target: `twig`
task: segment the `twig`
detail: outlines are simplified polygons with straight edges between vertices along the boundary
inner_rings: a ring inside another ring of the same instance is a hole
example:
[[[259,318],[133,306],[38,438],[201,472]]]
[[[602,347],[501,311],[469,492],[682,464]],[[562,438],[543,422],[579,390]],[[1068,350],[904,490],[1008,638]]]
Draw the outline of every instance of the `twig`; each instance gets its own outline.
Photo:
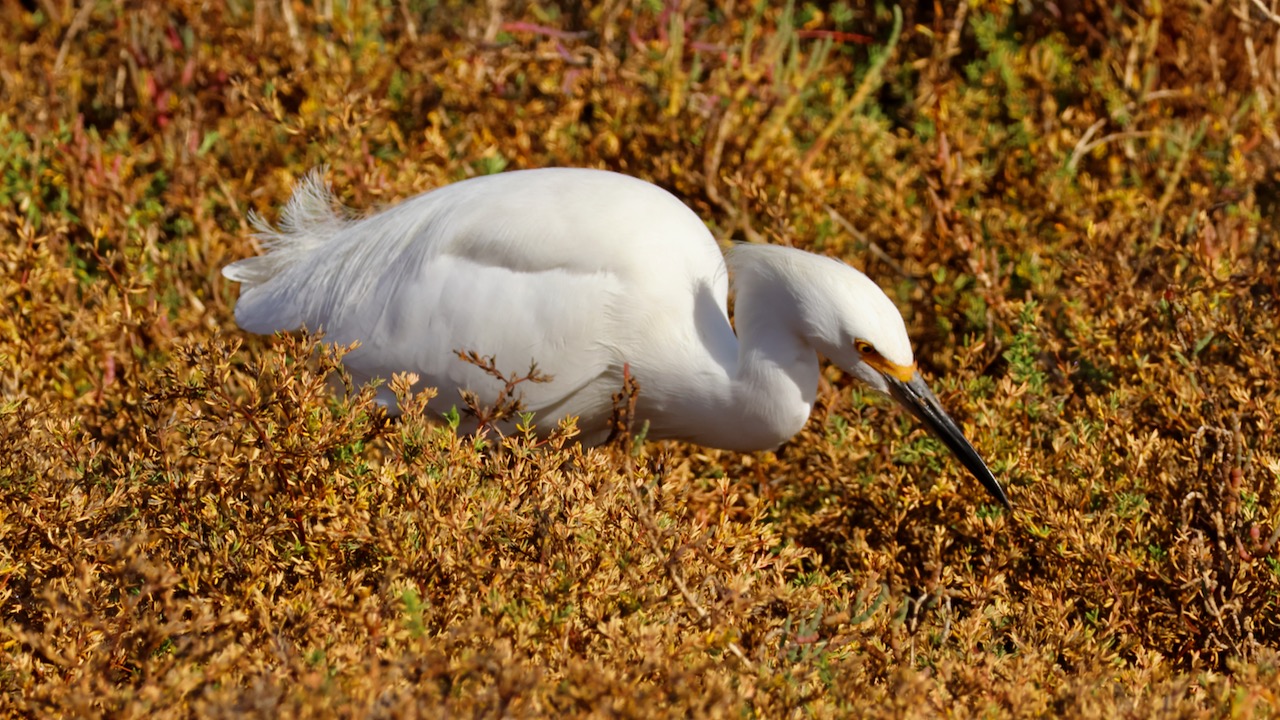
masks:
[[[291,0],[281,0],[281,5],[282,15],[295,52],[299,55],[305,55],[305,47],[301,38],[301,34],[296,15],[293,9]]]
[[[455,350],[456,357],[477,367],[504,385],[491,404],[482,407],[477,393],[464,389],[460,394],[469,414],[475,418],[478,431],[483,428],[489,428],[502,435],[497,424],[515,416],[523,411],[522,399],[515,396],[515,389],[524,382],[543,383],[552,381],[553,377],[539,372],[535,363],[531,363],[527,374],[509,378],[497,368],[495,356],[482,356],[474,351]]]
[[[797,37],[803,39],[827,39],[836,42],[862,44],[870,44],[874,42],[874,38],[870,36],[858,33],[820,29],[803,29],[796,32]]]
[[[1261,12],[1265,18],[1278,25],[1280,25],[1280,16],[1266,7],[1262,2],[1262,0],[1251,0],[1254,5]]]
[[[419,36],[417,26],[407,0],[400,0],[399,7],[406,30],[406,33],[411,41],[417,43]]]
[[[889,38],[885,45],[872,52],[873,58],[870,66],[854,94],[836,113],[819,134],[811,148],[806,152],[802,164],[802,169],[807,170],[815,159],[824,152],[831,139],[865,103],[870,94],[880,87],[883,70],[889,60],[893,55],[900,38],[903,20],[901,9],[895,4],[894,9],[894,24]]]
[[[874,256],[888,265],[902,277],[913,280],[918,280],[921,278],[910,273],[879,246],[877,242],[867,237],[853,226],[842,214],[829,205],[823,205],[830,217],[847,232],[860,242],[867,246]]]
[[[956,16],[952,24],[952,27],[948,34],[947,40],[942,59],[947,60],[959,54],[959,45],[968,11],[969,7],[969,3],[958,3],[958,7]]]
[[[68,54],[70,45],[78,33],[86,27],[93,9],[96,4],[95,0],[85,0],[84,4],[76,14],[69,26],[65,37],[59,49],[55,62],[53,72],[56,76],[61,70]]]
[[[1184,175],[1193,150],[1199,145],[1204,136],[1206,125],[1204,120],[1193,136],[1188,138],[1181,148],[1181,152],[1175,164],[1174,171],[1165,186],[1156,208],[1152,237],[1157,236],[1161,230],[1164,213],[1172,201],[1178,186],[1181,182]]]
[[[1068,172],[1074,172],[1079,161],[1083,155],[1094,147],[1088,143],[1097,131],[1101,129],[1107,122],[1107,118],[1100,118],[1090,126],[1075,145],[1067,166]]]
[[[551,38],[565,40],[579,40],[588,38],[592,34],[588,31],[568,31],[534,23],[518,21],[501,22],[500,29],[507,32],[522,32],[545,36]]]
[[[617,441],[621,447],[626,448],[632,436],[632,431],[635,419],[636,406],[640,389],[638,381],[631,375],[629,364],[624,364],[623,371],[623,383],[621,389],[612,396],[613,408],[610,420],[611,430],[605,444],[611,444]]]
[[[1148,131],[1129,131],[1112,133],[1095,141],[1082,145],[1089,135],[1088,131],[1075,148],[1067,166],[1069,170],[1074,171],[1081,157],[1102,145],[1116,140],[1141,138],[1153,136],[1156,132]],[[1105,123],[1107,119],[1100,119],[1090,128],[1091,132],[1094,127]]]

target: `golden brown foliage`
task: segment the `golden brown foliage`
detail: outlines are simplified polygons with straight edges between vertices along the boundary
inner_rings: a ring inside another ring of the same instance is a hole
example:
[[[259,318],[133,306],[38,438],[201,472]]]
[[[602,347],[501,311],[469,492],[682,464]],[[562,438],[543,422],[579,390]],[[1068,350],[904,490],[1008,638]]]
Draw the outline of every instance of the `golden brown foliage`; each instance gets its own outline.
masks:
[[[1280,326],[1280,6],[1273,0],[908,3],[897,16],[888,3],[516,2],[123,3],[7,0],[0,14],[0,713],[31,716],[604,715],[636,716],[1266,716],[1280,711]],[[658,182],[692,204],[722,238],[790,243],[849,259],[881,282],[905,311],[922,366],[1011,492],[1016,511],[1005,515],[909,419],[831,370],[810,427],[775,454],[735,455],[674,444],[580,450],[569,426],[551,437],[465,438],[414,413],[389,423],[359,388],[336,400],[324,380],[341,355],[304,338],[248,338],[233,326],[234,289],[218,269],[255,251],[244,220],[249,209],[273,216],[295,178],[319,164],[350,206],[372,208],[460,178],[510,168],[569,165],[614,168]]]

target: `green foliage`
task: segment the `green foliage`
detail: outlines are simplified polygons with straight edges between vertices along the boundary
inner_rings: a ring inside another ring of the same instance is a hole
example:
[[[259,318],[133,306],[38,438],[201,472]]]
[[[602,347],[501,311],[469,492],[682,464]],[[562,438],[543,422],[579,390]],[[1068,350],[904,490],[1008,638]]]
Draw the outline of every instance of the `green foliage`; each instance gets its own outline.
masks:
[[[1009,363],[1010,375],[1015,382],[1026,384],[1033,395],[1039,396],[1045,391],[1047,384],[1047,377],[1041,368],[1041,358],[1042,350],[1039,343],[1037,322],[1038,312],[1035,302],[1029,302],[1024,304],[1019,312],[1016,329],[1003,358]]]

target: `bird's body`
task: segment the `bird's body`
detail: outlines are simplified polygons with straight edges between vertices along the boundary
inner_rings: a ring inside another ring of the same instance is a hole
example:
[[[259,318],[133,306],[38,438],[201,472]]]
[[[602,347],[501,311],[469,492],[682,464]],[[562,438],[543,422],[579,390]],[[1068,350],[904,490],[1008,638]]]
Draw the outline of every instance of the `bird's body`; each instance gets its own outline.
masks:
[[[257,334],[311,328],[337,344],[361,343],[343,360],[357,382],[412,371],[441,394],[431,405],[441,411],[461,403],[461,391],[471,390],[485,403],[495,399],[503,384],[456,353],[469,350],[493,358],[507,377],[523,374],[533,361],[550,382],[520,384],[522,404],[544,431],[566,416],[577,416],[584,443],[604,441],[625,369],[639,382],[636,415],[654,438],[678,438],[725,449],[750,450],[776,447],[804,427],[817,391],[819,352],[885,394],[918,379],[903,321],[890,300],[865,275],[838,261],[789,248],[742,244],[725,257],[701,220],[675,197],[654,185],[616,173],[579,169],[543,169],[473,178],[426,193],[365,219],[345,219],[336,213],[331,195],[316,175],[301,183],[284,212],[280,231],[259,225],[268,252],[227,266],[225,275],[244,284],[235,315],[241,327]],[[735,332],[727,313],[730,270],[735,283]],[[395,413],[395,399],[384,389],[380,399]]]

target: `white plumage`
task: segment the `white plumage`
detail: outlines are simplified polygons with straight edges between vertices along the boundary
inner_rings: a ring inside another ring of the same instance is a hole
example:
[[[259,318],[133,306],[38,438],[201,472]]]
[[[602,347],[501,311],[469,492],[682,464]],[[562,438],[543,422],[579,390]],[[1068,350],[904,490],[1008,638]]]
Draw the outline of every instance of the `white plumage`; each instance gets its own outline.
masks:
[[[328,342],[361,344],[344,359],[355,381],[412,371],[441,394],[430,406],[440,412],[461,403],[459,391],[468,389],[491,402],[501,383],[457,356],[457,350],[492,356],[508,376],[522,375],[533,361],[551,382],[521,385],[523,403],[544,431],[566,416],[577,416],[584,443],[603,442],[625,365],[640,384],[636,417],[648,423],[651,438],[677,438],[736,451],[777,447],[804,426],[816,394],[819,352],[881,393],[891,394],[925,422],[1003,503],[1008,501],[989,471],[919,378],[902,318],[886,295],[865,275],[838,261],[791,248],[739,244],[725,257],[701,220],[674,196],[654,185],[618,173],[583,169],[541,169],[480,177],[439,188],[364,219],[342,218],[321,178],[313,173],[298,185],[277,230],[255,219],[266,253],[228,265],[223,275],[242,284],[236,322],[251,333],[322,329]],[[735,333],[726,313],[730,273],[736,286]],[[380,400],[396,413],[395,400],[384,387]]]

